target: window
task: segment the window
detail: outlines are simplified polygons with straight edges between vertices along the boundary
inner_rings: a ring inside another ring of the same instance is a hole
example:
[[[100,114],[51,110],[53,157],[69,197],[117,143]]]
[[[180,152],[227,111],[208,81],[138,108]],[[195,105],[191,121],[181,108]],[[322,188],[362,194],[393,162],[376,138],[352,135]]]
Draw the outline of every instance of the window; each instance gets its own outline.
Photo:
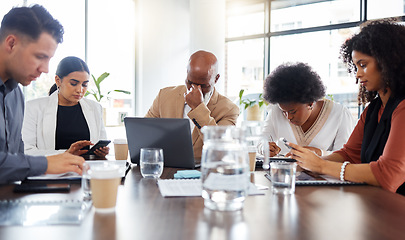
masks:
[[[59,45],[55,53],[55,56],[50,60],[49,73],[44,73],[35,81],[34,81],[28,86],[24,88],[25,99],[28,100],[34,99],[40,97],[47,96],[50,88],[55,82],[54,78],[57,66],[60,60],[67,56],[76,56],[85,60],[85,8],[84,1],[80,0],[61,1],[43,0],[38,0],[34,1],[26,1],[26,6],[37,4],[43,5],[51,14],[56,19],[63,25],[65,31],[63,43]],[[22,1],[13,1],[17,4]],[[71,17],[73,12],[75,17]],[[22,4],[18,5],[22,7]]]
[[[106,120],[106,126],[122,124],[121,120],[123,116],[134,114],[133,101],[135,74],[135,5],[134,0],[122,0],[118,2],[104,0],[3,0],[0,3],[0,10],[1,18],[14,6],[29,6],[35,4],[43,5],[64,27],[65,32],[63,43],[58,46],[55,56],[50,60],[49,73],[44,73],[35,81],[23,89],[26,101],[47,95],[50,88],[55,82],[54,78],[57,66],[61,59],[67,56],[77,56],[86,61],[89,66],[90,71],[96,78],[104,72],[110,72],[110,76],[101,84],[103,93],[116,89],[130,91],[131,95],[122,94],[113,92],[110,99],[102,104],[107,109]],[[91,79],[89,88],[95,87]]]
[[[360,20],[360,9],[359,11],[360,4],[354,4],[353,0],[316,1],[306,1],[289,0],[285,1],[271,1],[271,31],[275,32],[296,29],[331,25],[345,22],[356,21]]]
[[[367,18],[370,19],[374,19],[392,17],[403,16],[405,13],[405,1],[403,0],[383,0],[385,1],[377,0],[368,0],[367,3]]]
[[[88,0],[88,43],[87,50],[88,56],[87,60],[89,67],[93,74],[97,77],[105,72],[111,73],[102,84],[103,92],[105,93],[112,90],[123,90],[130,91],[131,95],[120,93],[112,92],[110,100],[101,104],[106,108],[106,126],[119,125],[123,125],[123,117],[129,115],[133,115],[134,111],[132,100],[134,95],[135,75],[135,8],[133,0],[120,0],[119,2],[107,0]]]
[[[226,61],[228,65],[227,67],[226,82],[228,83],[225,88],[226,94],[231,95],[230,93],[238,93],[241,88],[245,89],[249,88],[252,92],[259,92],[263,89],[264,63],[263,65],[264,53],[264,41],[263,37],[258,39],[229,42],[226,46],[227,50]]]
[[[240,36],[258,34],[262,34],[265,32],[265,28],[264,24],[265,22],[265,1],[242,2],[244,1],[228,1],[227,16],[227,27],[226,31],[227,37],[236,37]]]
[[[355,83],[354,77],[348,74],[344,65],[339,58],[339,51],[341,44],[357,30],[359,24],[369,19],[392,17],[405,17],[405,0],[389,0],[385,1],[375,0],[264,0],[227,0],[227,14],[226,63],[226,95],[231,98],[237,98],[240,89],[246,89],[247,94],[261,93],[264,79],[271,71],[283,62],[295,62],[299,61],[306,62],[318,72],[327,88],[327,93],[333,96],[334,100],[343,103],[351,109],[354,116],[358,117],[357,98],[358,87]],[[264,32],[259,31],[263,26]]]
[[[343,64],[340,65],[344,67],[345,74],[339,73],[339,63],[341,63],[339,56],[339,51],[341,43],[351,35],[355,31],[354,27],[353,29],[335,30],[329,30],[280,36],[271,37],[270,52],[270,71],[271,71],[284,62],[304,62],[309,64],[320,76],[327,88],[328,94],[333,94],[348,93],[357,91],[358,87],[354,84],[354,80],[348,74]]]

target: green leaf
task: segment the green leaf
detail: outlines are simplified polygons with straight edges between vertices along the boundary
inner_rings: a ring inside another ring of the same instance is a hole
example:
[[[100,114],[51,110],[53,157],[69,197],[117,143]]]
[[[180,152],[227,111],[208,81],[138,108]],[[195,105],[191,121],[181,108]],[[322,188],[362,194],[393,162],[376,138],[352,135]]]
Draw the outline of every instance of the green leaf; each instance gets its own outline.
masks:
[[[131,94],[131,92],[130,91],[120,90],[113,90],[113,91],[122,93],[127,94]]]
[[[97,79],[96,81],[96,78],[94,76],[93,74],[92,77],[96,86],[99,96],[101,93],[100,84],[99,83]],[[96,99],[99,103],[98,97],[97,95]],[[94,94],[97,94],[95,91]]]
[[[239,105],[240,105],[244,104],[244,100],[243,102],[242,98],[244,91],[244,89],[241,89],[239,93]]]
[[[243,99],[242,98],[244,92],[244,89],[241,89],[239,93],[239,99]]]
[[[130,94],[130,92],[129,91],[121,90],[112,90],[107,92],[107,94],[102,94],[101,89],[101,83],[111,74],[109,73],[105,72],[102,74],[96,79],[94,75],[91,75],[96,87],[96,90],[90,90],[85,93],[85,96],[89,95],[93,95],[96,100],[96,101],[100,102],[102,98],[106,98],[109,99],[108,95],[113,91],[122,93],[126,94]]]
[[[105,78],[106,78],[111,74],[106,72],[105,72],[99,76],[97,80],[99,86],[101,83],[101,82],[105,80]]]

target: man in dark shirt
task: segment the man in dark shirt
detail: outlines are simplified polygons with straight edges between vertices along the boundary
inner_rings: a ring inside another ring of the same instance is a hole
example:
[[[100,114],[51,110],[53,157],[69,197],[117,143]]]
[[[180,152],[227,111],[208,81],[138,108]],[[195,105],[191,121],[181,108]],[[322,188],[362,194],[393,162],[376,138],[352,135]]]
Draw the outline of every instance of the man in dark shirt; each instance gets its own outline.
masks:
[[[26,87],[43,72],[48,73],[49,63],[63,37],[63,28],[60,23],[51,16],[42,6],[36,5],[30,7],[13,8],[4,17],[1,23],[0,34],[0,153],[0,183],[22,180],[29,176],[51,173],[55,174],[67,172],[73,172],[82,173],[83,158],[76,155],[83,153],[82,147],[90,145],[90,141],[82,141],[73,145],[66,153],[50,156],[32,156],[24,155],[24,149],[21,136],[24,108],[24,97],[18,83]]]

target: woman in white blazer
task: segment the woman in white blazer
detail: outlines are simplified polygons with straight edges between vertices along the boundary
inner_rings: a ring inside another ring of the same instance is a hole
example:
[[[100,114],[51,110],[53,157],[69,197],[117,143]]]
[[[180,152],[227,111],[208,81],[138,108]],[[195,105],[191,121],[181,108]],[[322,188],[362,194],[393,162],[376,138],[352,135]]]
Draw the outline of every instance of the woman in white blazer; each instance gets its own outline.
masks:
[[[24,145],[25,153],[31,155],[49,155],[56,154],[69,148],[71,144],[81,140],[89,140],[93,144],[102,139],[106,139],[106,133],[102,118],[102,109],[101,105],[94,101],[82,98],[87,90],[90,74],[86,63],[78,57],[66,57],[59,63],[55,78],[55,84],[50,91],[50,96],[31,100],[26,103],[22,134]],[[108,147],[97,149],[95,154],[100,157],[105,157],[109,151]]]

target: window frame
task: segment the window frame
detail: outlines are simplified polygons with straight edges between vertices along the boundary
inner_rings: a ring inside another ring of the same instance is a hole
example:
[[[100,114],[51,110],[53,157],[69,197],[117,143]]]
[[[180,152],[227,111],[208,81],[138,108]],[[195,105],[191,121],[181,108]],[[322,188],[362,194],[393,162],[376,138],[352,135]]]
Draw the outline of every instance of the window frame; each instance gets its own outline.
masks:
[[[263,38],[265,43],[264,49],[263,70],[263,80],[270,72],[270,47],[271,41],[273,37],[291,35],[295,34],[310,33],[321,31],[326,31],[344,29],[350,28],[357,27],[368,20],[367,13],[368,0],[359,0],[357,4],[360,4],[360,12],[358,21],[350,21],[343,23],[338,23],[334,24],[317,26],[304,28],[298,28],[289,30],[275,31],[271,31],[271,3],[273,0],[253,0],[248,3],[256,4],[259,2],[264,2],[266,6],[265,7],[265,14],[264,23],[265,29],[263,33],[242,36],[232,37],[225,37],[225,46],[228,43],[238,41],[250,40]],[[229,0],[226,2],[230,3],[230,2],[238,4],[247,4],[247,1],[242,0],[238,1]],[[393,17],[401,19],[401,21],[405,22],[405,15],[400,16],[391,16]],[[226,72],[226,77],[225,75],[226,82],[225,86],[227,86],[227,69]],[[227,59],[225,59],[225,65],[228,66]],[[225,88],[225,93],[227,93],[227,88]]]

